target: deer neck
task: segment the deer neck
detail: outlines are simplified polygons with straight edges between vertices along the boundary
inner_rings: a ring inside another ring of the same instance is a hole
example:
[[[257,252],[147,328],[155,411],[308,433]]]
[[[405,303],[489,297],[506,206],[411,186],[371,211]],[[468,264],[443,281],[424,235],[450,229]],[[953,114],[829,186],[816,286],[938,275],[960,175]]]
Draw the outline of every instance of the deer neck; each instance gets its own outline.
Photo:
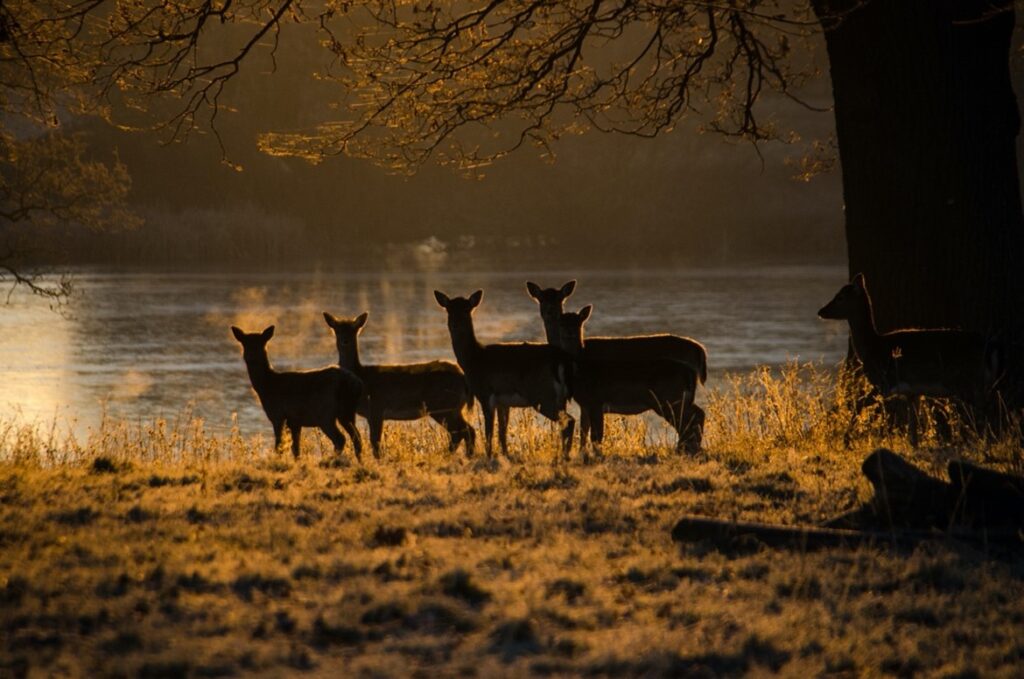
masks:
[[[558,324],[560,314],[554,316],[542,314],[542,319],[545,331],[547,343],[556,347],[561,347],[560,332]]]
[[[573,347],[569,346],[563,347],[559,347],[563,350],[563,355],[567,357],[573,373],[576,374],[579,370],[580,363],[583,358],[584,350],[584,345],[581,343],[580,345]]]
[[[855,351],[866,369],[870,373],[876,370],[876,366],[882,366],[889,357],[884,340],[877,331],[869,299],[865,295],[853,311],[848,319],[851,331],[851,337]]]
[[[473,364],[482,348],[475,335],[472,319],[464,320],[449,318],[448,325],[452,341],[453,350],[458,363],[465,370],[467,365]]]
[[[586,341],[582,329],[578,342],[574,342],[561,347],[574,361],[579,360],[583,355],[585,351]]]
[[[258,392],[272,379],[273,371],[270,365],[268,354],[264,353],[257,357],[246,357],[245,361],[248,373],[251,383]]]
[[[346,369],[357,373],[362,367],[359,355],[358,340],[358,338],[345,348],[339,348],[339,365]]]

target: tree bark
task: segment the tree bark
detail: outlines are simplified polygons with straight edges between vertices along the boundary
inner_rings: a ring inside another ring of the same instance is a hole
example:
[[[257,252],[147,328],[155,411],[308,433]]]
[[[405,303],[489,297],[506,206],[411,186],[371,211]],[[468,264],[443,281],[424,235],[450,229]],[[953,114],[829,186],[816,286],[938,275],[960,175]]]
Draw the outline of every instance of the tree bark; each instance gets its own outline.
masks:
[[[1016,355],[1024,335],[1024,231],[1015,143],[1021,122],[1010,79],[1009,58],[1014,19],[1012,0],[814,0],[814,8],[824,28],[834,94],[837,136],[842,172],[850,276],[864,272],[880,331],[912,327],[956,327],[986,332],[1006,344],[1006,355]],[[1009,359],[1012,383],[1019,383],[1021,361]]]

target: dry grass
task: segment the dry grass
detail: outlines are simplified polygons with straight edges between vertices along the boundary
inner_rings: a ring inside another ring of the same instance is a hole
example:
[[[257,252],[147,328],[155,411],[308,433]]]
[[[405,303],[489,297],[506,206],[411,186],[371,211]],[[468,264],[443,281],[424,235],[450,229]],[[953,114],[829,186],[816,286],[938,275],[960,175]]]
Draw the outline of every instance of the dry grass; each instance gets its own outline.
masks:
[[[178,421],[142,426],[107,421],[89,441],[76,443],[55,429],[0,425],[0,675],[215,676],[250,673],[323,675],[657,675],[1018,676],[1024,659],[1024,567],[957,544],[935,542],[908,553],[873,547],[802,554],[757,548],[727,555],[698,544],[681,548],[669,541],[669,529],[681,513],[789,522],[817,521],[854,506],[869,493],[858,463],[878,443],[906,448],[868,413],[857,423],[851,451],[840,446],[851,408],[825,371],[792,365],[784,371],[738,376],[707,396],[706,452],[693,458],[671,454],[672,439],[660,429],[618,419],[608,433],[607,459],[599,465],[552,464],[556,434],[540,420],[520,415],[513,424],[514,463],[448,456],[441,430],[431,424],[388,426],[384,461],[360,466],[337,461],[325,441],[307,434],[300,462],[269,452],[266,437],[211,433],[186,413]],[[1019,465],[1019,447],[1008,441],[939,447],[931,429],[916,460],[935,469],[953,453]]]

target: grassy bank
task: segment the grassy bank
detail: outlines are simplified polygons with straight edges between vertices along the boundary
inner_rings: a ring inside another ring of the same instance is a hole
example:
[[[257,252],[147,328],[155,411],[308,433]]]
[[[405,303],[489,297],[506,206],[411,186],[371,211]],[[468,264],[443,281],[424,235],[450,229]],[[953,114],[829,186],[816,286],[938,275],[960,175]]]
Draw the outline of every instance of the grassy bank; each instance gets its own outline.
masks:
[[[693,458],[673,455],[669,435],[616,420],[602,465],[553,464],[554,432],[530,416],[513,423],[514,464],[447,455],[439,429],[430,425],[390,427],[384,461],[339,465],[322,440],[308,435],[300,462],[269,452],[266,437],[208,433],[193,419],[142,426],[108,422],[87,442],[69,442],[59,431],[9,424],[0,428],[0,675],[216,676],[255,673],[337,676],[340,672],[376,675],[677,674],[1017,676],[1024,661],[1024,564],[994,560],[963,545],[934,542],[904,553],[878,547],[803,554],[751,548],[729,556],[701,545],[678,547],[667,536],[680,513],[787,522],[817,521],[853,507],[870,493],[858,470],[861,458],[879,443],[906,449],[867,412],[858,423],[850,451],[840,445],[850,411],[828,373],[793,367],[781,375],[763,372],[738,377],[707,394],[706,452]],[[963,441],[951,449],[931,440],[914,460],[935,470],[954,454],[1012,467],[1021,463],[1013,446]]]

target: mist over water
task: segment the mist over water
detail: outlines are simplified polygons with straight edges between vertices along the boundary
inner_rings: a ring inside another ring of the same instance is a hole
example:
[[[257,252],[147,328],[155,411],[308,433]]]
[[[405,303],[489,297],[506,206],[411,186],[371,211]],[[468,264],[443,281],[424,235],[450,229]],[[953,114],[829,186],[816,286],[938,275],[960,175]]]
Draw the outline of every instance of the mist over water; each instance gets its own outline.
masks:
[[[0,372],[5,375],[0,410],[31,422],[69,421],[79,435],[98,425],[102,415],[136,422],[181,415],[188,407],[214,430],[227,429],[235,412],[243,433],[269,432],[269,427],[253,393],[230,324],[252,332],[274,324],[277,332],[269,345],[272,364],[279,369],[315,368],[337,362],[333,336],[322,319],[322,310],[348,317],[371,312],[360,343],[362,362],[405,362],[453,358],[444,312],[434,302],[432,291],[439,288],[453,297],[484,288],[484,301],[474,316],[480,341],[545,341],[537,306],[524,290],[526,279],[550,288],[575,277],[579,282],[566,308],[594,304],[594,313],[586,328],[591,336],[670,332],[700,339],[709,351],[709,388],[726,372],[745,370],[761,364],[778,365],[791,359],[837,363],[846,351],[846,327],[818,320],[815,314],[845,280],[845,269],[837,266],[762,266],[688,269],[463,272],[417,270],[378,272],[232,273],[120,273],[98,270],[79,273],[76,280],[80,293],[67,318],[51,312],[45,302],[18,291],[0,314]]]

